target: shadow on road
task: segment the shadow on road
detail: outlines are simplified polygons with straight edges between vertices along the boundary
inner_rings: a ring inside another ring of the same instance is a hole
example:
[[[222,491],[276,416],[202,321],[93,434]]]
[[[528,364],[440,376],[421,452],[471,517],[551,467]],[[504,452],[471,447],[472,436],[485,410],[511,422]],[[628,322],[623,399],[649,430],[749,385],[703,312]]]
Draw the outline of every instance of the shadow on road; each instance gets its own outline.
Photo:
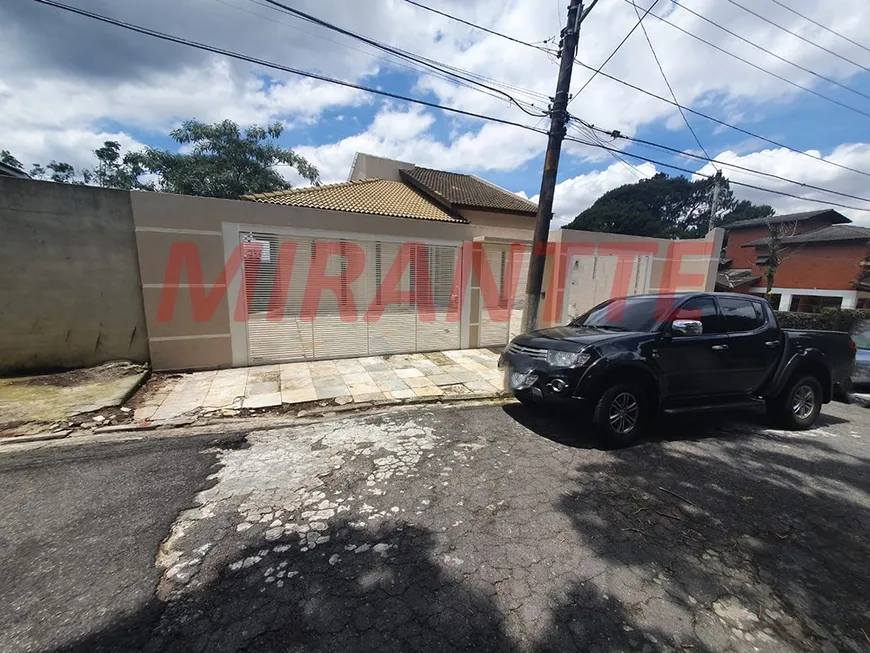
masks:
[[[498,584],[476,585],[450,564],[450,548],[437,544],[433,533],[400,522],[374,533],[345,522],[335,524],[330,541],[310,552],[301,552],[298,540],[276,541],[261,549],[252,548],[241,553],[242,568],[225,567],[214,583],[164,605],[155,600],[140,612],[95,635],[56,650],[56,653],[232,651],[282,652],[287,651],[464,651],[509,653],[513,651],[564,651],[566,647],[605,651],[621,651],[640,647],[646,640],[637,632],[623,627],[632,617],[619,602],[603,595],[591,584],[581,589],[553,615],[559,624],[539,643],[517,641],[504,631],[505,614],[497,605]],[[666,636],[654,629],[650,630],[660,637]]]
[[[581,479],[555,506],[571,518],[577,533],[597,554],[614,565],[644,570],[657,581],[637,608],[640,624],[659,622],[654,597],[663,595],[678,606],[669,621],[678,621],[681,611],[701,644],[712,650],[725,650],[734,634],[761,650],[811,650],[866,651],[867,598],[870,594],[867,563],[870,558],[870,478],[867,472],[869,459],[847,455],[821,440],[776,438],[721,440],[715,446],[651,443],[611,453],[606,462],[587,465],[577,471]]]
[[[652,423],[648,435],[635,444],[660,441],[702,440],[709,438],[731,438],[749,434],[752,430],[774,428],[762,409],[737,409],[661,416]],[[574,448],[607,450],[595,433],[588,414],[584,411],[559,408],[529,406],[519,403],[508,403],[503,406],[504,412],[512,419],[531,431],[556,443]],[[849,422],[845,419],[822,412],[815,427],[821,428]]]

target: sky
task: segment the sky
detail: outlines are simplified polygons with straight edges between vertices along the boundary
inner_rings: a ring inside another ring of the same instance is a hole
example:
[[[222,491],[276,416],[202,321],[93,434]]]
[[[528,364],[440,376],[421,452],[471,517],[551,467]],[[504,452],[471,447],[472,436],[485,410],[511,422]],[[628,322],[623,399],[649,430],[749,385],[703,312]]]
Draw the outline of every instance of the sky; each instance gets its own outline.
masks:
[[[229,118],[243,126],[281,121],[286,128],[280,142],[316,164],[325,183],[346,181],[356,151],[397,159],[423,166],[474,174],[534,200],[539,192],[546,136],[532,131],[445,112],[289,74],[137,34],[29,0],[0,3],[0,145],[26,165],[62,160],[78,166],[93,166],[92,151],[106,140],[118,140],[125,149],[178,147],[167,135],[186,118],[214,122]],[[678,103],[792,148],[796,153],[691,114],[687,116],[703,148],[713,159],[870,200],[870,38],[863,27],[870,23],[870,4],[864,0],[783,0],[785,4],[828,30],[768,0],[659,0],[643,24]],[[554,56],[428,12],[404,0],[284,0],[286,4],[373,39],[495,81],[533,115],[528,115],[500,92],[468,87],[437,73],[421,70],[356,40],[284,13],[261,0],[65,0],[67,4],[140,26],[299,69],[546,130],[548,123],[541,115],[554,91],[559,63]],[[592,73],[575,64],[569,112],[594,126],[700,155],[702,151],[676,107],[598,75],[578,94]],[[554,225],[565,224],[608,190],[660,171],[678,174],[665,163],[703,174],[715,172],[714,165],[616,139],[611,146],[660,162],[655,164],[624,156],[626,164],[601,149],[566,141],[559,169]],[[567,0],[419,0],[424,4],[526,42],[553,44],[566,20]],[[870,225],[870,202],[847,198],[719,165],[728,178],[767,190],[731,186],[738,198],[771,204],[779,213],[824,208],[810,199],[824,199],[853,207],[837,209],[860,224]],[[577,60],[596,69],[638,21],[630,0],[599,0],[582,25]],[[607,74],[665,97],[671,94],[641,29],[636,30],[603,69]],[[677,27],[795,84],[799,88],[679,31]],[[302,182],[292,169],[283,171],[292,182]],[[654,1],[637,0],[641,13]],[[568,135],[580,136],[573,122]]]

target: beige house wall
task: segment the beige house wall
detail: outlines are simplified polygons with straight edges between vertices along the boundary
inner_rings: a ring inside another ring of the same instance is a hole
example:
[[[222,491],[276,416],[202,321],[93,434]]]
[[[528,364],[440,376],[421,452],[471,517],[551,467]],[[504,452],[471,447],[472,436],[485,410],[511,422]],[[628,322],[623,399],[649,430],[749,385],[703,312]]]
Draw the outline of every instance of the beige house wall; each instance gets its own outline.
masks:
[[[349,181],[356,181],[368,179],[383,179],[393,181],[402,181],[398,170],[405,169],[413,169],[415,164],[375,156],[370,154],[358,153],[355,158],[349,177]]]
[[[506,213],[465,209],[461,209],[460,214],[471,223],[474,236],[492,236],[505,238],[532,239],[536,220],[535,216],[530,216]]]
[[[225,200],[154,193],[133,193],[132,202],[148,325],[153,334],[150,342],[154,369],[203,369],[247,364],[247,351],[242,346],[247,337],[245,322],[234,320],[233,313],[241,292],[241,270],[228,280],[226,286],[214,285],[237,244],[239,231],[257,231],[354,239],[380,236],[412,242],[430,241],[460,244],[473,239],[471,225],[272,205],[254,202]],[[176,301],[170,319],[161,319],[159,312],[160,300],[169,296],[165,284],[171,248],[180,244],[191,244],[198,253],[203,272],[202,285],[192,286],[186,268],[177,289]],[[191,294],[198,292],[226,292],[207,321],[197,320],[193,313]],[[367,267],[366,274],[373,275],[373,271]]]

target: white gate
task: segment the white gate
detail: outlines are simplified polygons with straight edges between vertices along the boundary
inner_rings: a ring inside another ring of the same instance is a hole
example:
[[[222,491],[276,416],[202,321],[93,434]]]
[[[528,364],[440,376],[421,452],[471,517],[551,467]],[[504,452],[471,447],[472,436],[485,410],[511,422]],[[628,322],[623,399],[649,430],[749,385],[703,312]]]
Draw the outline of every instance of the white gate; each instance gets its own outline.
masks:
[[[370,240],[294,235],[249,231],[240,233],[241,244],[246,244],[243,286],[248,306],[247,337],[248,360],[249,364],[310,359],[324,359],[460,348],[460,325],[453,282],[460,250],[459,246],[427,243],[420,247],[410,247],[398,240]],[[320,277],[310,273],[316,257],[326,263],[323,277],[333,280],[319,294],[319,302],[314,306],[317,293],[308,287]],[[418,296],[417,277],[425,281],[427,269],[432,300]],[[403,273],[397,284],[390,284],[388,275],[394,264],[403,266]],[[390,294],[393,288],[404,294],[402,303],[392,303]],[[434,307],[434,317],[426,307]],[[306,288],[310,296],[306,307]]]
[[[520,252],[508,245],[487,243],[483,245],[483,256],[481,264],[489,267],[495,282],[495,286],[498,293],[498,305],[492,307],[488,306],[484,292],[481,287],[479,307],[479,347],[502,346],[521,331],[522,314],[525,306],[528,271],[530,262],[530,248],[526,247]],[[507,311],[507,319],[503,319],[501,314],[493,315],[490,308],[497,308],[500,312]],[[517,278],[515,295],[510,297],[510,284]]]
[[[570,258],[564,297],[563,320],[567,322],[587,311],[598,304],[612,298],[616,289],[618,294],[635,295],[649,292],[651,265],[651,256],[645,255],[636,256],[631,259],[614,255],[575,255]],[[628,283],[626,288],[626,275]]]

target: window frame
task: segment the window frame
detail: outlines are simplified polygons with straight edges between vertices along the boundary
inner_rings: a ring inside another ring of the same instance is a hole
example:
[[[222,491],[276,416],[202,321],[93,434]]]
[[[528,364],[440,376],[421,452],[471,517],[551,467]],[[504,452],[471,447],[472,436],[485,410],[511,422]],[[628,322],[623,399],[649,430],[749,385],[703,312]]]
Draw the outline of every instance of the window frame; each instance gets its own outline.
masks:
[[[681,340],[690,337],[719,336],[726,335],[723,329],[723,316],[721,310],[715,297],[710,295],[706,295],[698,297],[693,297],[688,299],[682,304],[676,308],[670,317],[667,322],[667,327],[669,334],[671,331],[671,325],[674,320],[681,319],[677,317],[687,306],[693,302],[702,301],[711,301],[715,310],[717,323],[717,330],[714,332],[703,331],[700,336],[681,336]],[[702,322],[703,326],[703,320],[697,320]]]
[[[742,297],[717,297],[716,299],[719,306],[720,317],[722,324],[723,334],[727,335],[752,334],[761,332],[768,328],[769,324],[769,316],[762,306],[756,306],[759,302],[753,298],[740,296]],[[741,330],[729,331],[727,327],[727,319],[722,306],[722,301],[731,301],[742,302],[750,305],[758,318],[759,308],[762,319],[761,324],[750,330]]]

